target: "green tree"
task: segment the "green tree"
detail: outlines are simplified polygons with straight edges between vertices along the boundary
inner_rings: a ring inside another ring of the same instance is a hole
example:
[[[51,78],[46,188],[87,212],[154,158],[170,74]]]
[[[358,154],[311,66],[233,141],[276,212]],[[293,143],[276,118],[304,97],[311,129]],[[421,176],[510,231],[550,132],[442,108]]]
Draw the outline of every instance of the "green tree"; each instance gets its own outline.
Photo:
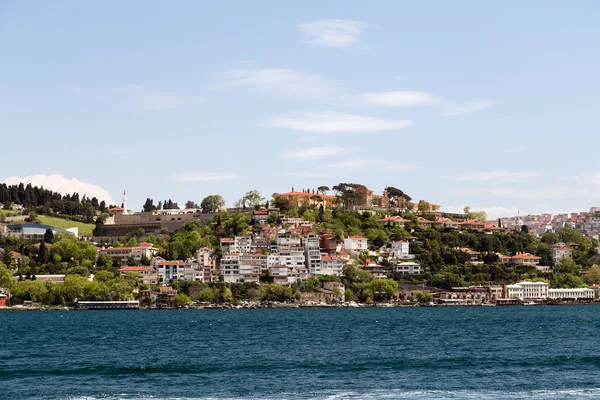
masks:
[[[246,193],[243,197],[236,202],[236,207],[244,208],[248,207],[253,208],[259,205],[265,201],[265,200],[260,194],[257,190],[251,190]]]
[[[39,264],[47,264],[49,259],[49,252],[44,241],[41,241],[39,246],[37,258]]]
[[[225,201],[221,195],[216,194],[214,195],[210,195],[204,198],[201,203],[202,213],[212,213],[216,212],[225,207]]]
[[[94,275],[94,280],[96,281],[103,282],[107,282],[113,279],[114,278],[114,274],[112,272],[106,271],[100,271]]]
[[[588,284],[591,285],[600,283],[600,266],[595,264],[587,271],[587,273],[583,276],[583,280]]]
[[[385,300],[389,300],[394,294],[398,287],[398,283],[391,279],[375,279],[365,284],[365,289],[373,293],[373,299],[377,301]]]
[[[3,288],[9,290],[12,288],[15,283],[15,280],[11,272],[4,263],[0,262],[0,288]]]
[[[198,204],[191,200],[187,200],[185,204],[185,209],[197,209],[201,207]]]
[[[191,301],[192,301],[190,297],[184,293],[180,293],[176,295],[175,300],[175,304],[179,307],[183,307],[191,303]]]
[[[52,244],[54,241],[54,234],[52,230],[48,228],[45,232],[44,235],[44,242],[48,244]]]

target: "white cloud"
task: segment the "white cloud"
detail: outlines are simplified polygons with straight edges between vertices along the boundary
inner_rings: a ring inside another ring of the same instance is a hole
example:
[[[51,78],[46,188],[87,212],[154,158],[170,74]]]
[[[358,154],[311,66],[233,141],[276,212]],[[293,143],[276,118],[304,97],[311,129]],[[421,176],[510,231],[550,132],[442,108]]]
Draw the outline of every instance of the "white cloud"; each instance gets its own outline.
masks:
[[[379,92],[367,93],[357,96],[363,101],[369,104],[376,105],[401,107],[405,106],[432,105],[439,103],[444,100],[440,97],[431,93],[415,91],[388,91],[386,92]]]
[[[282,156],[283,158],[299,160],[315,160],[330,157],[349,152],[350,150],[349,148],[338,146],[318,146],[320,147],[315,147],[297,150],[285,153]]]
[[[126,85],[123,85],[116,90],[120,93],[123,94],[130,103],[139,108],[145,110],[166,110],[191,105],[203,101],[203,98],[198,96],[183,95],[161,92],[149,87],[145,85],[139,85],[130,84]]]
[[[265,122],[267,126],[285,128],[305,132],[322,134],[348,132],[346,133],[371,132],[402,129],[413,125],[412,121],[404,120],[388,120],[358,115],[335,112],[306,112],[272,117]]]
[[[234,173],[222,172],[200,172],[198,173],[185,173],[175,176],[176,180],[188,183],[209,182],[215,182],[229,180],[233,180],[239,178],[239,175]]]
[[[219,87],[244,87],[261,90],[279,95],[295,97],[310,98],[322,98],[330,96],[340,91],[339,85],[326,79],[319,75],[296,70],[284,69],[257,69],[253,70],[245,69],[239,69],[226,72],[224,75],[224,83]]]
[[[361,170],[381,172],[393,172],[410,170],[418,167],[413,165],[396,163],[378,159],[364,158],[366,159],[348,160],[328,164],[323,168],[332,169],[357,170]]]
[[[338,177],[342,175],[339,173],[319,172],[301,171],[299,172],[291,172],[281,173],[280,176],[294,177],[307,178],[325,178]]]
[[[451,116],[464,114],[471,113],[483,110],[495,104],[495,102],[491,101],[472,101],[468,102],[461,103],[451,102],[447,102],[443,104],[442,109],[444,115]]]
[[[497,171],[479,172],[456,176],[454,179],[461,181],[477,182],[500,183],[506,183],[523,182],[527,181],[531,178],[539,176],[539,173],[534,171],[503,171],[499,170]]]
[[[300,30],[308,37],[309,41],[320,46],[345,48],[350,46],[357,41],[364,28],[364,23],[354,20],[347,20],[329,19],[327,20],[321,20],[304,23],[299,26]]]
[[[106,190],[97,185],[81,181],[76,178],[69,179],[61,175],[57,174],[47,175],[41,174],[22,177],[10,177],[5,179],[1,182],[10,185],[22,183],[40,187],[63,194],[72,194],[76,192],[81,196],[85,195],[90,198],[96,197],[99,201],[103,200],[110,205],[117,204]]]

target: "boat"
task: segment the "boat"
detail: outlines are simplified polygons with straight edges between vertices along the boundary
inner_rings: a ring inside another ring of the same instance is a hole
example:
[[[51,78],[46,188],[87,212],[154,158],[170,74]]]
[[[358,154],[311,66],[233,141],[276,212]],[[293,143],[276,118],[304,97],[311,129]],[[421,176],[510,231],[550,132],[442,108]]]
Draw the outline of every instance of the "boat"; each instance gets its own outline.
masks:
[[[523,304],[525,306],[533,306],[538,305],[537,303],[533,301],[530,301]]]

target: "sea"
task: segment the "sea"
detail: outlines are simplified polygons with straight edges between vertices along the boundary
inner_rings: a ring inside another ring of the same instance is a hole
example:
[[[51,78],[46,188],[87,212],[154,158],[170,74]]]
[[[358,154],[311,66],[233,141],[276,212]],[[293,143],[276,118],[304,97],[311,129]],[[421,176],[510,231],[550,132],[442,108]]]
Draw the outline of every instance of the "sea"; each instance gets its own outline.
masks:
[[[328,399],[581,399],[600,398],[600,305],[572,306],[488,307],[327,308],[297,309],[76,311],[0,312],[0,399],[214,399],[225,400],[274,399],[281,400]]]

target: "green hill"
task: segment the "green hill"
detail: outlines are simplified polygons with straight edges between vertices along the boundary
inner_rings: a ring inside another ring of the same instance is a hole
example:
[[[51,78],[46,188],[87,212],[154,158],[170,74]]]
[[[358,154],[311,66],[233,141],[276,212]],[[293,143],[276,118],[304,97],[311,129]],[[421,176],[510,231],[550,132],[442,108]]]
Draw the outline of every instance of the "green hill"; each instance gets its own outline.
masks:
[[[80,235],[91,235],[95,225],[72,221],[54,217],[43,216],[39,216],[40,223],[43,224],[60,228],[70,228],[77,227]]]

